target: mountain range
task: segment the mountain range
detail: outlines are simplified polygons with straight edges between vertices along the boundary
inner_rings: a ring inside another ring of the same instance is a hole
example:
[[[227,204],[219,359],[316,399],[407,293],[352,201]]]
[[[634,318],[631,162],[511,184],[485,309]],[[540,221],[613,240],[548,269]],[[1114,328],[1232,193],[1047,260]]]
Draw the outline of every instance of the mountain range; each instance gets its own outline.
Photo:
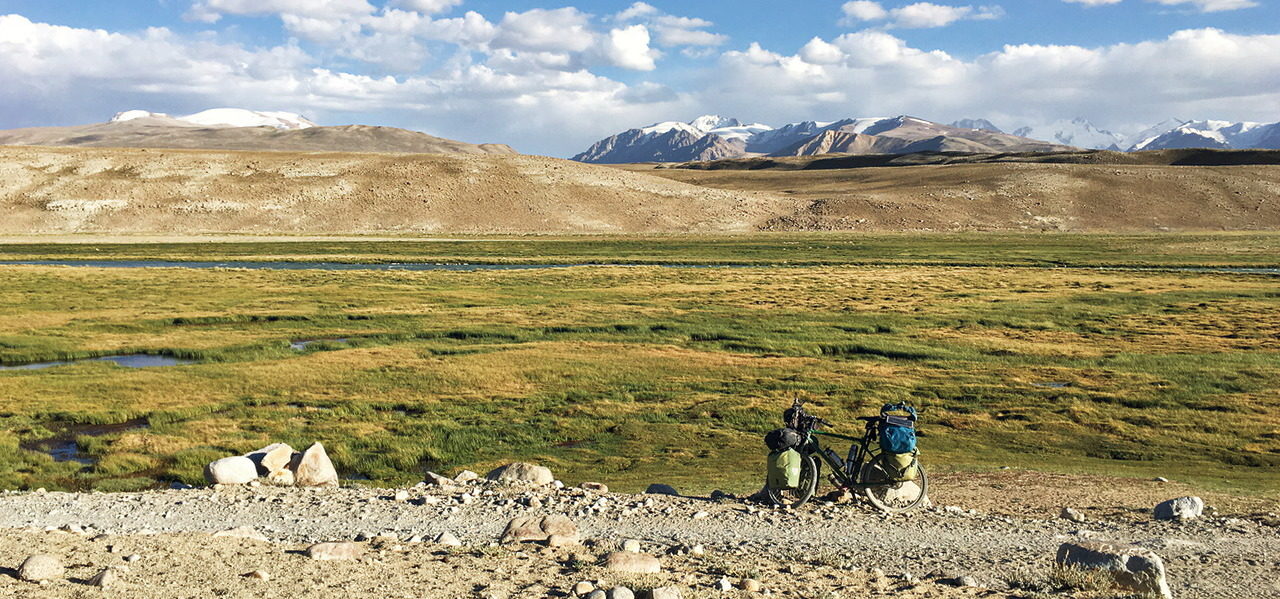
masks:
[[[599,141],[572,160],[597,163],[667,162],[703,161],[752,156],[801,156],[831,153],[907,153],[933,151],[938,152],[1027,152],[1064,150],[1070,147],[978,128],[967,128],[940,124],[905,115],[891,118],[852,118],[831,122],[803,121],[776,128],[758,123],[744,123],[736,119],[707,115],[688,122],[669,121],[629,130]]]
[[[300,115],[284,112],[263,112],[234,108],[219,108],[178,117],[142,110],[131,110],[119,113],[107,122],[67,127],[38,127],[0,131],[0,145],[115,147],[274,151],[381,152],[451,154],[516,154],[515,150],[504,144],[471,144],[399,128],[357,125],[322,127]]]
[[[909,116],[890,118],[853,118],[832,122],[803,121],[776,128],[760,123],[745,123],[735,119],[708,114],[688,122],[670,121],[628,130],[599,141],[572,159],[584,162],[611,163],[704,161],[757,156],[804,156],[832,153],[855,154],[906,154],[918,152],[953,152],[986,153],[1062,151],[1077,148],[1129,151],[1192,148],[1239,149],[1280,149],[1280,123],[1265,124],[1248,122],[1168,120],[1129,136],[1107,131],[1079,118],[1035,127],[1021,127],[1008,134],[987,119],[964,119],[945,125]]]

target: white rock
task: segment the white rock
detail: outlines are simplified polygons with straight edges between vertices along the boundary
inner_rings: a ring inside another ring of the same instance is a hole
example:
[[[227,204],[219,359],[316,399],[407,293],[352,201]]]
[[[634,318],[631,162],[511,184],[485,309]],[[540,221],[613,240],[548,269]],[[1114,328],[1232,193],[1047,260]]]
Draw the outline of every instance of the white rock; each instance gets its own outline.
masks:
[[[1060,545],[1056,557],[1056,563],[1060,566],[1104,571],[1110,574],[1117,586],[1133,592],[1155,595],[1165,599],[1171,599],[1172,595],[1168,585],[1163,561],[1157,554],[1146,548],[1098,542],[1073,542]]]
[[[590,593],[596,589],[595,585],[588,581],[580,581],[574,585],[572,591],[574,596],[578,596],[580,597]]]
[[[628,588],[624,586],[615,586],[607,592],[607,599],[635,599],[634,593]]]
[[[394,501],[403,503],[408,501],[410,497],[410,494],[407,490],[401,489],[396,491],[393,497]]]
[[[241,485],[256,480],[258,474],[257,467],[251,459],[243,456],[233,456],[213,461],[205,467],[204,474],[206,481],[211,484],[230,485]]]
[[[435,543],[447,546],[457,547],[462,546],[461,542],[452,532],[445,531],[436,536],[434,540]]]
[[[1073,522],[1082,523],[1088,521],[1084,514],[1070,507],[1064,507],[1060,513],[1060,517]]]
[[[114,568],[106,568],[88,580],[88,585],[104,588],[109,588],[116,585],[120,582],[120,575]]]
[[[476,480],[480,477],[478,474],[472,471],[468,470],[464,470],[454,477],[455,482],[464,483]]]
[[[722,592],[726,592],[732,590],[733,586],[732,582],[726,577],[723,577],[714,584],[716,589]]]
[[[55,556],[47,554],[36,554],[28,557],[20,566],[18,570],[18,577],[22,580],[30,582],[38,582],[56,579],[64,575],[65,569],[60,559]]]
[[[705,511],[699,511],[692,514],[692,519],[696,520],[708,518],[711,515]]]
[[[661,571],[661,565],[658,559],[649,555],[624,551],[609,553],[605,559],[604,566],[606,570],[617,572],[632,573],[657,573]]]
[[[635,553],[638,553],[642,551],[642,546],[641,542],[635,539],[625,539],[622,544],[622,550]]]
[[[1188,520],[1200,517],[1203,513],[1205,508],[1204,501],[1198,497],[1191,496],[1172,499],[1159,504],[1153,509],[1155,520]]]
[[[682,593],[679,587],[673,586],[665,586],[652,589],[649,595],[651,599],[683,599]]]
[[[542,485],[548,485],[553,483],[555,479],[551,471],[545,467],[521,462],[517,462],[494,469],[486,476],[488,480],[507,483]]]
[[[364,546],[358,543],[348,542],[331,542],[314,544],[307,548],[306,554],[313,559],[318,560],[352,560],[357,559],[363,555],[364,551]]]
[[[295,476],[295,482],[296,486],[313,487],[335,487],[339,485],[337,473],[322,444],[317,442],[302,453],[295,456],[289,465]]]

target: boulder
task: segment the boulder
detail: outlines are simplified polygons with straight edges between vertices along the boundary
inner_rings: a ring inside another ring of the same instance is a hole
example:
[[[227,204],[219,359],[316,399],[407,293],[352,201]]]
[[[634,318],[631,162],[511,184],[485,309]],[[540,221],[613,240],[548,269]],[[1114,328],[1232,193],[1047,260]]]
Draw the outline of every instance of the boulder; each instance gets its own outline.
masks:
[[[615,586],[607,592],[607,599],[635,599],[635,595],[628,587],[622,586]]]
[[[317,442],[300,454],[295,455],[288,468],[293,471],[296,485],[308,487],[338,487],[338,475],[322,444]]]
[[[1082,523],[1088,521],[1084,514],[1079,511],[1069,507],[1065,507],[1061,509],[1060,517],[1073,522]]]
[[[430,485],[442,487],[451,487],[455,485],[455,480],[434,472],[428,471],[424,477],[424,482]]]
[[[580,486],[581,489],[597,493],[605,494],[609,492],[608,486],[603,483],[595,482],[583,482]]]
[[[1200,517],[1205,509],[1205,503],[1200,497],[1188,496],[1168,500],[1157,505],[1154,509],[1154,517],[1158,520],[1188,520]]]
[[[28,557],[20,566],[18,570],[18,577],[22,580],[30,582],[38,582],[56,579],[63,576],[65,569],[59,558],[55,556],[46,554],[36,554]]]
[[[213,461],[204,468],[205,480],[211,484],[234,485],[246,484],[257,479],[258,473],[257,467],[251,459],[243,456],[233,456]]]
[[[464,470],[454,477],[454,481],[461,483],[465,483],[479,479],[479,474],[469,470]]]
[[[114,569],[110,568],[106,568],[91,578],[87,582],[88,585],[102,588],[109,588],[116,585],[120,582],[120,574]]]
[[[683,599],[682,593],[679,587],[673,586],[665,586],[652,589],[648,594],[648,599]]]
[[[595,585],[588,581],[580,581],[574,585],[572,592],[574,596],[584,596],[590,593],[596,589]]]
[[[1136,593],[1153,595],[1166,599],[1171,599],[1172,595],[1168,584],[1162,559],[1152,551],[1141,547],[1087,541],[1083,542],[1063,543],[1058,549],[1056,560],[1058,566],[1104,571],[1110,574],[1117,587]]]
[[[604,566],[607,571],[642,574],[649,573],[660,573],[661,565],[657,558],[646,554],[622,551],[609,553],[605,558]]]
[[[673,487],[669,485],[656,483],[649,485],[645,492],[647,494],[659,494],[664,495],[679,496],[679,492]]]
[[[485,476],[490,481],[519,484],[550,485],[555,479],[552,473],[548,468],[528,463],[518,462],[496,468]]]
[[[296,451],[290,446],[283,443],[275,443],[244,455],[254,462],[258,469],[259,475],[265,477],[274,472],[287,469]]]
[[[563,544],[567,542],[576,544],[579,538],[579,533],[575,524],[568,518],[562,515],[550,515],[542,517],[532,516],[514,518],[508,524],[500,538],[500,542],[505,543],[510,542],[549,541],[553,535],[560,537],[557,541]]]
[[[364,554],[364,546],[358,543],[350,542],[330,542],[314,544],[307,548],[306,555],[316,560],[351,560],[358,559]]]

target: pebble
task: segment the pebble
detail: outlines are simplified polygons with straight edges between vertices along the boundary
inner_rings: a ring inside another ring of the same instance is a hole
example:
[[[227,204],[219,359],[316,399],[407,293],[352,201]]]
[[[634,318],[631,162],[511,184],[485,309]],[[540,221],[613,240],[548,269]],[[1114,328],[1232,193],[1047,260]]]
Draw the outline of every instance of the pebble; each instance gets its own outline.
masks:
[[[615,586],[607,592],[607,599],[635,599],[634,593],[628,588],[624,586]]]
[[[270,577],[269,573],[263,570],[256,570],[251,572],[244,575],[245,577],[263,581],[269,581],[271,577]]]
[[[587,595],[596,589],[595,585],[587,581],[582,581],[575,584],[572,590],[574,596],[582,596]]]
[[[89,585],[101,588],[109,588],[118,584],[120,580],[120,576],[116,570],[112,568],[105,568],[87,581]]]

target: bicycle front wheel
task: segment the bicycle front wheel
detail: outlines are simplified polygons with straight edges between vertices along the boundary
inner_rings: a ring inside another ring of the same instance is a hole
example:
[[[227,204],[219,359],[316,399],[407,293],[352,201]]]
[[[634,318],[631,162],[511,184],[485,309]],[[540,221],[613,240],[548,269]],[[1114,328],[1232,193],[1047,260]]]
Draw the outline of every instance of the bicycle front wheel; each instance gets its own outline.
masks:
[[[774,505],[792,507],[797,507],[808,501],[812,496],[816,489],[819,475],[818,466],[812,456],[806,455],[801,458],[799,482],[798,487],[787,489],[774,489],[769,487],[766,480],[766,489],[768,497]]]
[[[896,471],[893,466],[888,465],[887,454],[879,454],[862,468],[858,481],[863,490],[864,495],[872,505],[885,512],[894,513],[908,512],[921,506],[927,496],[928,488],[927,477],[923,467],[916,461],[916,476],[910,480],[895,480],[891,473]]]

